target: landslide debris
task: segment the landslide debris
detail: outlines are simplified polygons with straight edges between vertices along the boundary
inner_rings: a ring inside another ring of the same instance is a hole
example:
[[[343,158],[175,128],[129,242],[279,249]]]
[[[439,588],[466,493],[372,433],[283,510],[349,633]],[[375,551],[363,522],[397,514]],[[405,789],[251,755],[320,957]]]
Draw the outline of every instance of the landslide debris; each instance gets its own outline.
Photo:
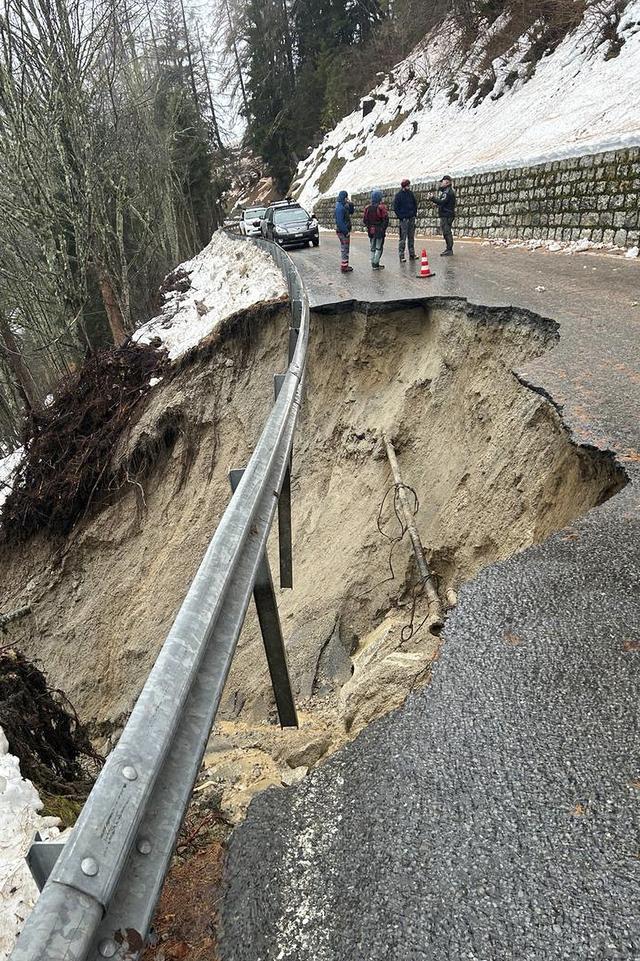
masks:
[[[95,750],[71,703],[62,691],[50,687],[42,671],[19,652],[11,648],[0,649],[0,725],[7,739],[10,752],[19,759],[22,776],[32,781],[39,793],[47,814],[58,816],[66,826],[73,823],[89,792],[102,763],[102,758]]]
[[[626,477],[612,456],[574,444],[552,403],[519,381],[517,371],[556,343],[557,325],[522,310],[474,307],[464,301],[446,299],[380,309],[363,305],[338,313],[315,314],[312,321],[304,402],[293,457],[294,590],[277,593],[301,728],[297,731],[279,731],[258,621],[251,606],[228,681],[199,789],[231,821],[241,818],[253,795],[271,785],[294,782],[378,717],[400,705],[412,689],[427,682],[441,641],[421,625],[426,613],[416,591],[417,575],[406,539],[395,546],[390,573],[389,557],[396,521],[392,497],[383,498],[393,482],[382,440],[383,431],[393,439],[403,479],[416,493],[419,506],[416,521],[443,599],[486,566],[545,539],[622,488]],[[9,551],[0,548],[0,572],[11,608],[30,607],[35,615],[11,624],[11,640],[21,651],[44,660],[55,683],[69,692],[82,717],[97,724],[107,750],[119,734],[230,498],[228,469],[246,465],[273,402],[273,375],[286,365],[288,326],[286,312],[263,310],[218,331],[215,340],[190,353],[148,398],[114,452],[114,463],[125,465],[179,423],[165,457],[149,461],[138,485],[130,485],[79,524],[61,546],[42,537]],[[268,545],[276,582],[277,534]]]
[[[24,458],[13,481],[13,487],[0,513],[0,536],[7,543],[23,541],[41,529],[55,535],[66,535],[91,508],[96,509],[118,483],[109,469],[113,450],[141,399],[150,389],[150,379],[159,376],[167,364],[166,353],[147,345],[129,345],[93,353],[77,371],[68,376],[57,389],[51,404],[33,412],[29,422]]]

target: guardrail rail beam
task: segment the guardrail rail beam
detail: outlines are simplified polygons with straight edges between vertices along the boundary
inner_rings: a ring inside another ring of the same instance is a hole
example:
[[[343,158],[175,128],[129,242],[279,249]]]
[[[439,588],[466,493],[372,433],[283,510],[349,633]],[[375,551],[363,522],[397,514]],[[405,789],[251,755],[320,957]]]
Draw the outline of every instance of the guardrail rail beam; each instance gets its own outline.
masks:
[[[299,274],[289,257],[280,249],[258,242],[258,246],[269,251],[287,278],[291,308],[290,326],[297,334],[287,372],[278,377],[275,402],[245,469],[232,480],[234,491],[119,740],[111,752],[66,843],[55,851],[36,844],[30,859],[44,886],[11,954],[11,961],[134,961],[140,957],[210,735],[252,594],[256,601],[281,723],[298,725],[271,574],[265,550],[277,507],[279,516],[281,583],[292,587],[290,466],[293,437],[302,397],[309,323],[309,306]]]

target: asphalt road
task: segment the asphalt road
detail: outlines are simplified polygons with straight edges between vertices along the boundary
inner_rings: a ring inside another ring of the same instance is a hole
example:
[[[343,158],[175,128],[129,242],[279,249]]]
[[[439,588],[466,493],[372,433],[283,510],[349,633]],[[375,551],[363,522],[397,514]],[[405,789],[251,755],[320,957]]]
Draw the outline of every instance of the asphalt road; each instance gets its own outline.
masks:
[[[323,231],[320,248],[291,251],[307,287],[312,308],[359,301],[379,302],[428,297],[463,297],[474,303],[494,306],[515,305],[556,320],[561,323],[561,339],[557,348],[528,368],[537,386],[546,391],[563,410],[565,421],[581,441],[612,449],[637,448],[640,408],[640,258],[628,261],[625,257],[592,253],[571,255],[484,246],[480,241],[456,242],[454,258],[439,258],[444,242],[433,236],[416,240],[416,250],[426,245],[435,278],[418,279],[416,262],[399,265],[395,236],[388,239],[382,261],[387,269],[379,273],[371,271],[367,238],[360,234],[352,237],[352,274],[342,275],[339,270],[339,248],[335,236]]]
[[[639,388],[640,264],[605,256],[541,254],[458,243],[454,259],[434,262],[436,279],[416,282],[409,266],[399,267],[390,243],[384,273],[372,277],[362,240],[354,241],[353,275],[336,274],[337,246],[327,234],[318,249],[296,253],[314,305],[435,296],[463,296],[478,304],[517,304],[560,321],[560,345],[528,366],[524,376],[533,388],[547,392],[579,440],[615,451],[631,480],[622,492],[546,542],[487,569],[462,589],[430,687],[410,697],[402,709],[371,725],[361,736],[295,787],[265,792],[252,803],[247,819],[231,838],[221,910],[221,961],[602,961],[637,961],[640,957],[640,728],[638,706],[640,671],[640,443]]]

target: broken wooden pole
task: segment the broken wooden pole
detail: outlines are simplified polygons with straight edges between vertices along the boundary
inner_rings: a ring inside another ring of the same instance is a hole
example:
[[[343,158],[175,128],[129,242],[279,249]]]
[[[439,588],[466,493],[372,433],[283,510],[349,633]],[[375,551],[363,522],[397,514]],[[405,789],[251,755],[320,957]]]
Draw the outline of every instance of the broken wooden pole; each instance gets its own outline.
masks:
[[[383,438],[407,528],[411,541],[416,562],[429,607],[430,627],[440,627],[444,624],[440,599],[437,592],[433,577],[428,565],[420,536],[415,524],[413,515],[407,494],[407,488],[402,479],[394,447],[387,436],[383,433]]]

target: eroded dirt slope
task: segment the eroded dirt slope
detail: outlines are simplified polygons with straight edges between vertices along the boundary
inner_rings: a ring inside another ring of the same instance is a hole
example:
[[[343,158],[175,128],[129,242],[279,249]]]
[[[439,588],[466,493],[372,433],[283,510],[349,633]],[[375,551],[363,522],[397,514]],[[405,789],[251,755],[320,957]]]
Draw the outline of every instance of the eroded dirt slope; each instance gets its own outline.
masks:
[[[389,493],[392,481],[380,436],[383,429],[394,437],[403,474],[420,499],[417,520],[443,595],[489,564],[546,537],[620,488],[625,477],[608,456],[574,446],[549,401],[520,384],[513,371],[554,344],[555,325],[521,312],[473,308],[458,300],[410,308],[315,315],[312,324],[305,400],[294,453],[294,592],[280,592],[282,618],[302,724],[298,732],[281,732],[277,726],[263,651],[253,610],[244,629],[199,790],[212,794],[229,817],[240,817],[252,794],[270,784],[295,780],[372,719],[400,704],[411,688],[426,681],[440,641],[420,625],[425,612],[419,597],[413,612],[415,575],[406,539],[393,549],[393,578],[389,566],[390,544],[377,525],[392,537],[398,532]],[[255,319],[251,328],[192,358],[156,390],[117,456],[131,467],[130,482],[113,504],[57,545],[41,538],[2,557],[2,579],[7,607],[31,603],[33,616],[16,624],[12,641],[44,664],[52,680],[70,695],[84,719],[94,720],[107,738],[118,729],[134,701],[229,498],[227,469],[244,465],[264,421],[273,393],[272,375],[284,366],[287,329],[286,314]]]

